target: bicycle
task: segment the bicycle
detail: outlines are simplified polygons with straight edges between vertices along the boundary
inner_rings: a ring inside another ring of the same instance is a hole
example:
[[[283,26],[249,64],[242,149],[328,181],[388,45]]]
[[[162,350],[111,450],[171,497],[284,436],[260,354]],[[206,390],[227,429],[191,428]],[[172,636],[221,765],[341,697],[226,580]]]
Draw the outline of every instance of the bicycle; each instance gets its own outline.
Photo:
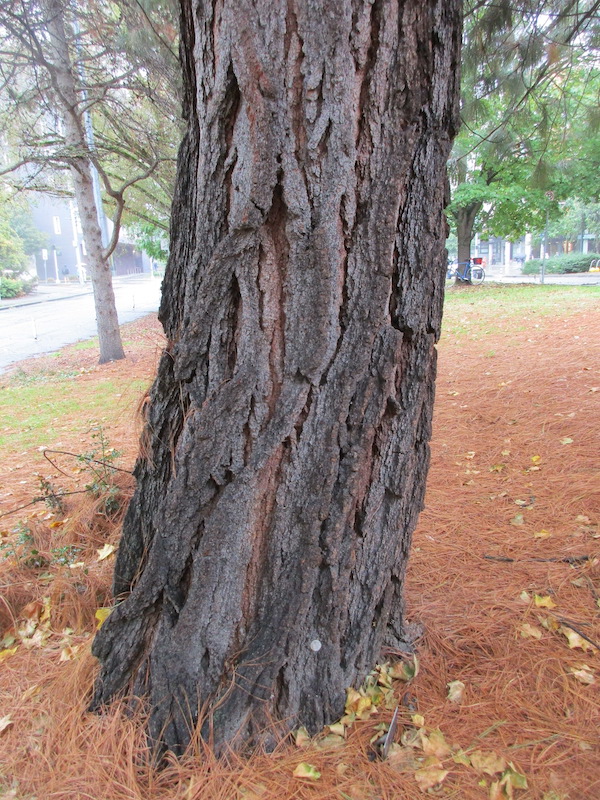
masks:
[[[469,284],[476,285],[482,284],[485,279],[485,271],[481,265],[473,263],[473,258],[466,262],[460,262],[454,265],[448,265],[446,279],[449,280],[455,278],[462,282]]]

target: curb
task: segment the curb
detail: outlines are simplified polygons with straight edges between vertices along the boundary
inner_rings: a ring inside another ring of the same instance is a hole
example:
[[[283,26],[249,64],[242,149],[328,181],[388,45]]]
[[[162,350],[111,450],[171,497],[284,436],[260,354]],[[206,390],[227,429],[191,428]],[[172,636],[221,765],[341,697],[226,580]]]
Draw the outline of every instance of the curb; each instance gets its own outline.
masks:
[[[48,297],[28,300],[18,301],[9,305],[3,305],[0,299],[0,311],[4,311],[13,308],[19,308],[33,305],[86,296],[92,294],[92,290],[91,289],[87,291],[77,292],[76,294],[60,295],[52,297]]]

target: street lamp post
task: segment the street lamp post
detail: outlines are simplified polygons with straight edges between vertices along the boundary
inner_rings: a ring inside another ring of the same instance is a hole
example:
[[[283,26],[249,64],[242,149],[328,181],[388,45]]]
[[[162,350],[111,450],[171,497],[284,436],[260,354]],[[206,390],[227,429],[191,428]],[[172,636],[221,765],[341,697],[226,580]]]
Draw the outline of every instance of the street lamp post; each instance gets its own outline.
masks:
[[[48,281],[47,268],[48,253],[48,250],[44,248],[41,252],[44,265],[44,269],[45,283],[49,282]]]
[[[59,278],[59,274],[57,256],[57,249],[56,245],[52,245],[53,252],[54,264],[56,283],[58,284],[60,279]]]

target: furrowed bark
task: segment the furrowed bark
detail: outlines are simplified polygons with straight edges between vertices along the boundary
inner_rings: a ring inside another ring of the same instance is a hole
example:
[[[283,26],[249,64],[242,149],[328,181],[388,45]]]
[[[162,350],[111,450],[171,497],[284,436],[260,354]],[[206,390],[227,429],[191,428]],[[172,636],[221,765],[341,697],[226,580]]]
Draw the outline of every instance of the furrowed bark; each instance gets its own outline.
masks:
[[[423,502],[445,269],[445,163],[457,123],[460,2],[337,1],[316,7],[308,0],[195,3],[183,2],[183,50],[189,130],[182,146],[172,226],[172,247],[160,314],[169,342],[154,384],[137,472],[138,487],[128,512],[116,566],[114,592],[123,598],[96,637],[93,650],[103,665],[91,707],[97,708],[128,689],[149,699],[151,738],[178,753],[187,745],[200,708],[209,709],[204,730],[216,743],[259,740],[268,724],[277,721],[285,731],[302,723],[314,732],[343,713],[345,687],[361,683],[385,644],[399,646],[403,639],[402,585],[411,535]]]

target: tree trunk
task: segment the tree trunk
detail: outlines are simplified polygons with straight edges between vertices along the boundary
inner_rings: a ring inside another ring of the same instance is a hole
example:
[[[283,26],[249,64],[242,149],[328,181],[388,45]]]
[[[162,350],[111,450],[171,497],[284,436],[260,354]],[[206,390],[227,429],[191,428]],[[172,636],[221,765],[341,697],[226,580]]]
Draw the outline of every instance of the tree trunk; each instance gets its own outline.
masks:
[[[457,238],[457,253],[458,263],[464,265],[471,259],[471,244],[473,237],[473,230],[476,218],[483,205],[481,202],[477,201],[455,210],[454,215],[456,220]],[[466,283],[461,280],[460,283]]]
[[[202,708],[214,742],[256,741],[273,721],[287,730],[303,723],[313,732],[342,715],[346,687],[360,684],[386,644],[398,648],[404,641],[402,588],[411,535],[422,506],[427,469],[436,358],[446,264],[443,207],[447,198],[445,164],[456,128],[461,4],[456,0],[334,2],[317,8],[308,1],[226,0],[214,17],[212,5],[183,0],[183,54],[189,129],[181,150],[172,226],[172,253],[165,278],[160,316],[169,340],[153,388],[137,471],[138,486],[127,515],[116,565],[114,591],[123,598],[99,632],[92,647],[102,666],[92,705],[96,708],[127,688],[149,699],[151,738],[180,753]]]
[[[109,263],[103,252],[102,237],[94,194],[88,150],[65,28],[63,0],[45,0],[44,4],[50,47],[54,58],[49,70],[53,79],[57,100],[64,126],[66,149],[70,152],[71,174],[74,186],[74,193],[82,228],[82,234],[86,250],[86,261],[92,281],[100,352],[99,363],[125,358],[122,344]]]

